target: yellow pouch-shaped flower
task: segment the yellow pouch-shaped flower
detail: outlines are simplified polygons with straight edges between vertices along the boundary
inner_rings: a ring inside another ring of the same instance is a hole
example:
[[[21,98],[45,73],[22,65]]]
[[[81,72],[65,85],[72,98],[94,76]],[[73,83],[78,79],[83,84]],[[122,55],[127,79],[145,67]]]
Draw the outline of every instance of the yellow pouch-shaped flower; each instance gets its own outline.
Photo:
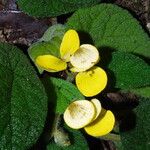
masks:
[[[84,95],[88,97],[91,97],[98,94],[99,93],[106,87],[107,83],[107,76],[105,72],[102,68],[98,67],[94,66],[96,67],[94,67],[87,71],[83,72],[79,72],[76,77],[76,84],[78,88],[81,92]]]
[[[107,111],[103,109],[101,113],[97,119],[85,127],[84,128],[86,132],[87,133],[92,136],[97,137],[105,135],[112,131],[112,130],[114,127],[115,122],[115,118],[113,114],[110,110],[107,110]]]
[[[68,106],[64,113],[64,119],[67,125],[72,128],[74,129],[78,129],[82,128],[88,124],[94,119],[96,114],[94,105],[89,101],[87,100],[79,100],[75,101]]]

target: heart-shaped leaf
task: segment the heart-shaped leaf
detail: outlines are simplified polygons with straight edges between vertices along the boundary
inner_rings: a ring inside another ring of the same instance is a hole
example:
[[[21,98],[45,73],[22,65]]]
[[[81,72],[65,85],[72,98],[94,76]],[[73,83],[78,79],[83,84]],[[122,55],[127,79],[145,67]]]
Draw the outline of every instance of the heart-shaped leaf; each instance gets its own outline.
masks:
[[[68,13],[74,11],[79,8],[84,7],[90,6],[95,4],[101,1],[99,0],[45,0],[18,0],[18,4],[19,6],[22,10],[30,15],[38,17],[56,16]]]
[[[115,5],[109,4],[102,4],[89,8],[81,9],[74,13],[72,17],[69,19],[67,24],[68,28],[72,28],[78,30],[76,31],[81,31],[81,34],[84,35],[84,41],[89,36],[91,37],[90,41],[94,42],[95,46],[100,49],[100,54],[104,47],[106,47],[115,50],[130,52],[145,56],[146,57],[150,57],[150,52],[149,54],[150,46],[150,39],[139,24],[139,22],[131,16],[128,11],[121,8]]]
[[[9,149],[20,150],[25,150],[32,146],[36,141],[40,135],[43,129],[45,122],[47,111],[47,97],[44,89],[41,83],[29,61],[19,49],[10,45],[0,43],[0,92],[0,132],[0,149],[4,149],[11,150]]]

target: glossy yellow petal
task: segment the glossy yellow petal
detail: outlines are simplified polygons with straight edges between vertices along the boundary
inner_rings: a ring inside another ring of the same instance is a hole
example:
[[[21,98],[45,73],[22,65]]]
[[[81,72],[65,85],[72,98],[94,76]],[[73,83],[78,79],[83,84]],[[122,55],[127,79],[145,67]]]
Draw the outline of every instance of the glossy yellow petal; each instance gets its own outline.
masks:
[[[94,106],[90,101],[86,100],[77,100],[79,101],[75,101],[68,106],[64,113],[64,120],[68,126],[74,129],[79,129],[84,127],[92,121],[95,116],[95,108]]]
[[[82,94],[88,97],[91,97],[98,94],[99,93],[106,87],[107,81],[107,76],[105,72],[102,68],[98,67],[94,66],[96,67],[94,67],[87,71],[83,72],[79,72],[76,77],[76,84],[78,88]]]
[[[78,50],[80,43],[78,33],[74,30],[70,29],[72,30],[68,30],[65,34],[62,40],[61,47],[60,45],[60,50],[61,58],[67,62],[70,61],[70,56],[75,53],[76,50]]]
[[[85,71],[92,67],[97,63],[98,63],[99,59],[99,53],[97,49],[95,49],[97,48],[89,44],[85,44],[81,45],[79,49],[70,57],[70,62],[76,71],[82,72],[80,71]]]
[[[92,136],[97,137],[105,135],[112,131],[114,127],[115,123],[115,118],[112,112],[109,110],[105,111],[107,110],[102,110],[102,112],[96,120],[84,128],[87,133]]]
[[[64,70],[67,68],[67,63],[56,57],[51,55],[40,55],[42,56],[38,56],[36,59],[36,64],[43,69],[49,72],[56,72]]]
[[[95,107],[96,111],[96,114],[93,120],[93,121],[97,119],[100,114],[102,109],[100,101],[97,99],[92,99],[91,101]]]

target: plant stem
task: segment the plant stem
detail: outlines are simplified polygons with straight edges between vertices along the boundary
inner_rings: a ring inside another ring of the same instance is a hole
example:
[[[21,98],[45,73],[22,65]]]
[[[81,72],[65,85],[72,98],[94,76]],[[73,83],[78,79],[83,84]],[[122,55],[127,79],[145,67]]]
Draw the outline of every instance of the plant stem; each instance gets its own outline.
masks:
[[[98,137],[98,138],[106,140],[119,141],[121,140],[120,135],[111,133],[108,134],[104,136]]]
[[[67,79],[66,80],[70,82],[73,82],[75,78],[76,74],[77,73],[72,73],[71,71],[71,73],[67,71],[66,70],[67,75]]]

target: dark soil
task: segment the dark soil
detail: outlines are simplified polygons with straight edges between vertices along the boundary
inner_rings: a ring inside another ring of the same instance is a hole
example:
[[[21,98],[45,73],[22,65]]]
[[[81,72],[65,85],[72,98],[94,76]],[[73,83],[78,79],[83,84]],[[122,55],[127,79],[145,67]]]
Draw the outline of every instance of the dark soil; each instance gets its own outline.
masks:
[[[0,41],[2,42],[6,42],[16,44],[29,46],[30,45],[34,42],[38,40],[50,25],[54,24],[57,22],[57,18],[51,18],[39,19],[28,16],[21,12],[18,8],[16,4],[16,0],[0,0]],[[146,30],[150,29],[150,1],[148,0],[103,0],[103,2],[112,3],[113,3],[129,10],[141,23]],[[65,22],[68,16],[69,15],[63,15],[58,17],[58,21],[61,23]]]

